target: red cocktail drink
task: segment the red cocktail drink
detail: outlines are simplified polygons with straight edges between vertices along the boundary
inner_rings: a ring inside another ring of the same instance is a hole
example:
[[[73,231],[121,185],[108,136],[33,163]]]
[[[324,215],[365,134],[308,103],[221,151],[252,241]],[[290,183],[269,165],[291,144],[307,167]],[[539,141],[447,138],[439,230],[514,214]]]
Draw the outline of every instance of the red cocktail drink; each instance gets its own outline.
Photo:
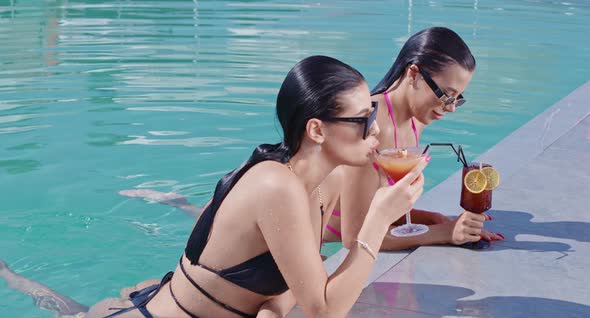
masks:
[[[466,210],[475,213],[483,213],[488,210],[492,207],[492,190],[484,190],[478,193],[474,193],[467,188],[464,181],[462,184],[462,188],[461,193],[460,206]],[[492,167],[488,164],[481,164],[481,168],[479,163],[470,163],[467,167],[463,167],[462,174],[462,180],[465,180],[465,177],[469,171],[476,170],[487,167]]]

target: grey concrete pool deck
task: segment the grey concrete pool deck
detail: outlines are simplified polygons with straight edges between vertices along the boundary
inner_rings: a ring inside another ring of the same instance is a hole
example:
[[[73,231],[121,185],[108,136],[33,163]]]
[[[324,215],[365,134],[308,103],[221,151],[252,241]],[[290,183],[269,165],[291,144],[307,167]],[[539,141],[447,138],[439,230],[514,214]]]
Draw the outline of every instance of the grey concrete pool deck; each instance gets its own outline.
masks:
[[[451,246],[423,246],[412,251],[381,253],[364,290],[348,317],[403,317],[407,318],[440,317],[590,317],[590,274],[585,272],[590,269],[590,85],[589,81],[514,132],[475,160],[492,164],[501,172],[501,186],[493,192],[493,207],[488,213],[494,219],[485,223],[486,230],[501,233],[507,238],[503,241],[493,242],[489,249],[477,251]],[[424,195],[416,206],[420,208],[455,215],[460,212],[459,201],[461,176],[459,171]],[[327,270],[332,273],[347,254],[347,250],[342,250],[326,261]],[[295,310],[289,317],[301,317],[301,311]]]

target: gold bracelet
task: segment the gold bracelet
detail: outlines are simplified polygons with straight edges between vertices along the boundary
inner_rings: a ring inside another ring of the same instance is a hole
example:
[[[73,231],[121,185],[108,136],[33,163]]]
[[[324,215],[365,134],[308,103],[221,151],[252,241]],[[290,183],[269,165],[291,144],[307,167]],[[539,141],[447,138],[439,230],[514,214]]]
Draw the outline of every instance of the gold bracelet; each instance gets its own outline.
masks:
[[[376,254],[374,252],[367,243],[357,239],[356,242],[358,242],[361,247],[366,250],[371,257],[375,260],[376,260]]]

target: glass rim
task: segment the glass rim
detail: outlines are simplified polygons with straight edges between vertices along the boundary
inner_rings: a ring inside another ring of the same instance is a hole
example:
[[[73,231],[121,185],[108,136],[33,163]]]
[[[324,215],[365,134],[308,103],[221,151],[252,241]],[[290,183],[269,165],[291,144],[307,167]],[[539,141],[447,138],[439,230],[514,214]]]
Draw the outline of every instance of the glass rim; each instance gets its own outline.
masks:
[[[403,150],[407,150],[409,152],[413,154],[420,153],[420,155],[424,156],[428,154],[429,150],[425,152],[424,151],[428,148],[426,144],[425,146],[404,147],[400,147],[386,148],[378,151],[380,152],[376,155],[386,155],[395,153],[399,152]]]

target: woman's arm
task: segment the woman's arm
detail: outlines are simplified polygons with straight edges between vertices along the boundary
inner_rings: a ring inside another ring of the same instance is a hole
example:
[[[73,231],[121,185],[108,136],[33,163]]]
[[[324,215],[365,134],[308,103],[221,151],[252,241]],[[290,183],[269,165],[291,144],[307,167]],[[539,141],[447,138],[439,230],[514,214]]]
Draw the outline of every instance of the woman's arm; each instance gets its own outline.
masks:
[[[379,172],[374,169],[371,165],[360,167],[343,166],[339,167],[343,179],[342,183],[340,201],[340,208],[341,214],[340,221],[343,245],[348,249],[355,245],[356,239],[366,216],[372,200],[382,181]]]
[[[501,236],[491,232],[483,231],[483,222],[488,216],[465,212],[455,220],[450,219],[439,213],[413,209],[412,216],[414,222],[429,225],[429,232],[422,235],[410,237],[394,237],[388,232],[379,250],[386,251],[402,250],[425,245],[450,244],[459,245],[468,242],[477,241],[482,238],[489,240],[501,240]],[[379,187],[381,176],[371,165],[363,167],[340,167],[343,178],[343,185],[340,199],[341,209],[341,215],[340,219],[343,245],[349,249],[353,246],[371,201],[375,192]],[[405,217],[401,216],[394,225],[405,224]]]
[[[271,253],[296,300],[307,317],[344,317],[359,296],[375,260],[368,249],[362,247],[360,243],[353,245],[344,261],[334,274],[328,277],[319,254],[319,245],[316,239],[308,205],[308,197],[299,181],[291,177],[289,181],[282,175],[280,182],[271,182],[261,190],[257,189],[257,196],[260,206],[257,210],[258,224]],[[421,195],[424,180],[421,171],[427,164],[423,160],[416,168],[394,186],[381,188],[377,191],[358,234],[358,239],[367,245],[370,250],[377,251],[382,242],[390,223],[411,209],[417,198]],[[397,209],[386,208],[396,206]]]
[[[452,219],[438,212],[426,211],[425,210],[413,209],[411,213],[412,224],[413,223],[428,225],[440,224],[450,222],[452,221]],[[393,225],[402,225],[406,223],[406,219],[405,216],[396,221]]]

